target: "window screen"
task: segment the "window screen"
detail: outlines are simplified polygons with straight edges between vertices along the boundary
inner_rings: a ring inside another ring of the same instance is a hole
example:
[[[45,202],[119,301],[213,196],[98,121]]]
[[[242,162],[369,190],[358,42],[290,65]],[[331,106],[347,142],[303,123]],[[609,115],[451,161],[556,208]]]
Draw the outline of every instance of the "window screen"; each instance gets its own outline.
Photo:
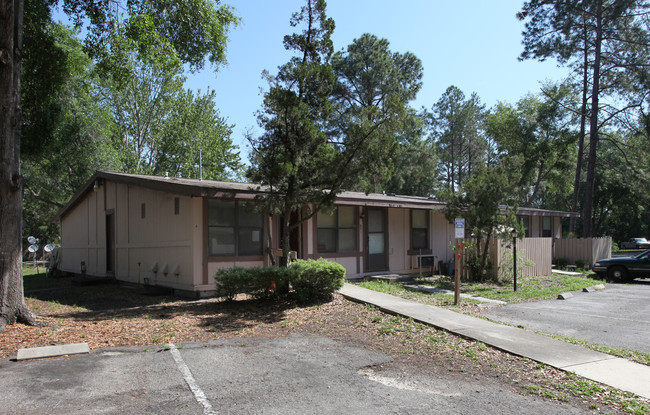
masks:
[[[210,256],[253,256],[262,255],[263,245],[263,215],[246,210],[238,201],[230,201],[211,198],[208,202],[208,250]]]
[[[428,210],[411,210],[411,249],[428,249],[429,246],[428,241],[429,229]]]
[[[357,252],[357,208],[352,206],[339,206],[330,214],[323,212],[319,212],[317,216],[317,249],[319,253],[336,253]]]

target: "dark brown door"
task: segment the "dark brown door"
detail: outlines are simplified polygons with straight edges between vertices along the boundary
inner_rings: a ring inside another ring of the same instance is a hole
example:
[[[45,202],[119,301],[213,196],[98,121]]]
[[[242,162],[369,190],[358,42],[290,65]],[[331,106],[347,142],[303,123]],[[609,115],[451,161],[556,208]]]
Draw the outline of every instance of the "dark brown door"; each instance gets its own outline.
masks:
[[[385,271],[388,269],[387,258],[387,231],[386,210],[379,208],[367,208],[367,215],[366,236],[367,256],[367,271],[371,272],[380,271]]]
[[[115,269],[115,226],[114,213],[108,213],[106,216],[106,273],[114,273]]]

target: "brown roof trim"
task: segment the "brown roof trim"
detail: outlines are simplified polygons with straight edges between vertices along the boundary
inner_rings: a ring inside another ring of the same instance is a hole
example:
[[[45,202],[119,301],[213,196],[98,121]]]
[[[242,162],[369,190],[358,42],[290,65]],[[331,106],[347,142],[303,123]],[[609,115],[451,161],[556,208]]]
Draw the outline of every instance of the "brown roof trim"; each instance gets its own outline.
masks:
[[[393,200],[363,199],[356,198],[354,199],[343,199],[339,198],[333,203],[336,205],[344,205],[365,206],[376,207],[399,208],[424,209],[441,210],[446,206],[439,202],[423,200],[420,202],[415,201]]]
[[[550,216],[555,217],[580,218],[581,216],[580,212],[569,212],[552,210],[548,210],[533,208],[520,208],[516,211],[518,215],[536,216],[546,217]]]
[[[103,182],[107,180],[119,183],[130,184],[154,190],[192,197],[212,197],[246,199],[252,199],[258,194],[264,192],[260,186],[244,183],[179,178],[132,174],[101,171],[97,171],[79,190],[64,207],[59,210],[52,221],[60,221],[62,217],[66,215],[68,211],[78,204],[87,193],[93,190],[95,181]]]
[[[193,197],[231,198],[251,200],[257,195],[265,193],[266,187],[252,184],[221,181],[204,180],[121,173],[102,171],[97,171],[79,190],[64,207],[59,210],[52,221],[60,221],[86,194],[92,190],[96,180],[103,181],[107,180],[120,183],[130,184],[154,190]],[[353,192],[346,191],[339,194],[334,205],[346,205],[380,207],[443,210],[446,204],[431,198],[388,194]],[[519,208],[517,213],[531,216],[580,217],[580,213],[547,210],[531,208]],[[501,206],[502,211],[506,212],[507,206]]]

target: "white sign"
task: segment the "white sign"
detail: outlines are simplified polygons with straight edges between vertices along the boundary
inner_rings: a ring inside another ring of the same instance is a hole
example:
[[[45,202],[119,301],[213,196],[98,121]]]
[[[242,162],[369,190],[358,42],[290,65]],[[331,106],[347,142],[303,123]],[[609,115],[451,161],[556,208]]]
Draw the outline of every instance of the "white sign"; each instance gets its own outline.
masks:
[[[458,239],[464,239],[465,235],[465,219],[463,218],[456,218],[455,221],[455,238]]]

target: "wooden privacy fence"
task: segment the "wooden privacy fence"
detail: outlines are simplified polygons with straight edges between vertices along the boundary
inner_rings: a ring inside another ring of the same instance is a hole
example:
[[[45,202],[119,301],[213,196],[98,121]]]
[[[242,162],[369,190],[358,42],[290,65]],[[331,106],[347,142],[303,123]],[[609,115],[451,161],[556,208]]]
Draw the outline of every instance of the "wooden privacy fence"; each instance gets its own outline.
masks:
[[[552,270],[553,238],[526,238],[517,240],[517,276],[523,276],[550,275]],[[512,275],[513,262],[512,249],[512,239],[491,239],[488,256],[490,261],[493,265],[490,272],[493,279],[497,278],[499,274],[508,273]],[[463,279],[467,280],[469,277],[468,268],[464,262],[467,257],[467,253],[465,249],[462,257],[463,265]],[[472,239],[463,241],[473,244],[477,242]]]
[[[602,238],[568,239],[540,238],[531,238],[517,239],[517,276],[537,276],[550,275],[552,271],[553,258],[567,258],[570,264],[575,264],[575,260],[584,260],[591,266],[599,259],[611,257],[611,237],[600,237]],[[513,260],[512,239],[492,239],[490,243],[489,260],[493,265],[491,272],[491,277],[496,278],[506,273],[512,276]],[[469,275],[467,266],[463,263],[463,278],[467,279]],[[464,262],[468,255],[465,249],[461,260]],[[469,239],[462,243],[475,243],[475,240]]]
[[[559,239],[555,240],[554,253],[554,258],[564,258],[568,259],[569,264],[575,264],[575,260],[585,260],[591,267],[597,260],[611,257],[612,237],[602,237],[600,238],[589,238],[579,239],[575,238],[565,239]]]
[[[553,238],[531,238],[517,239],[517,276],[535,276],[550,275],[552,271]],[[498,272],[500,268],[511,268],[503,270],[512,273],[513,264],[512,257],[512,239],[508,240],[494,240],[494,255],[491,263],[495,264],[494,271]]]

